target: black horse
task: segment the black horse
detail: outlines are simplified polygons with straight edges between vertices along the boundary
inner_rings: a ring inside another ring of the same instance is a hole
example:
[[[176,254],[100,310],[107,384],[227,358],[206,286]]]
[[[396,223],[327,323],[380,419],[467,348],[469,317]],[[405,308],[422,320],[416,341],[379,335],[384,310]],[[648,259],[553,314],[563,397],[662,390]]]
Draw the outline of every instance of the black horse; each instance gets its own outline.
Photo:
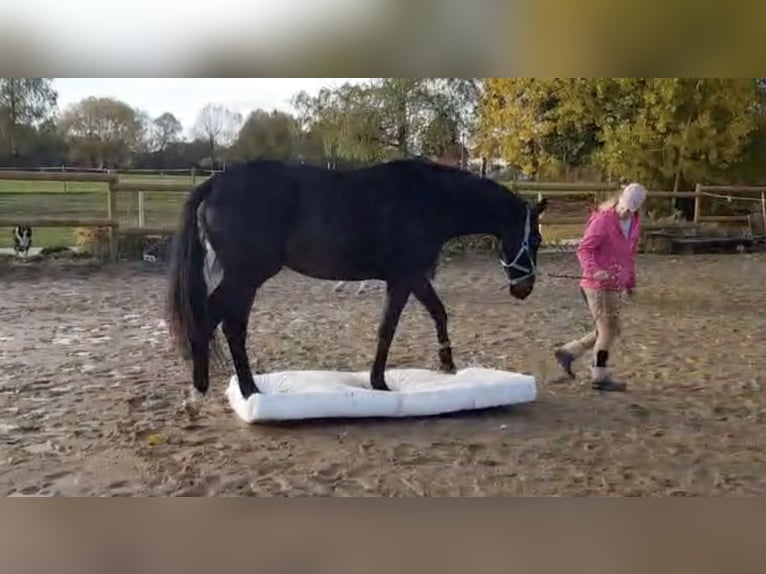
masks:
[[[393,161],[362,169],[340,172],[313,166],[258,160],[232,167],[200,184],[188,197],[173,246],[168,297],[168,319],[171,335],[187,358],[193,359],[193,385],[203,396],[208,391],[210,354],[214,331],[221,322],[244,399],[257,392],[245,346],[250,311],[259,287],[284,267],[317,279],[354,281],[376,279],[387,283],[383,316],[378,328],[377,350],[371,372],[371,388],[388,391],[384,376],[389,349],[402,311],[411,293],[427,310],[435,322],[441,371],[455,372],[444,307],[430,283],[443,244],[451,238],[472,234],[491,234],[500,240],[500,259],[509,280],[510,294],[523,301],[533,291],[539,243],[538,216],[545,208],[545,199],[534,206],[499,183],[459,169],[417,159]]]

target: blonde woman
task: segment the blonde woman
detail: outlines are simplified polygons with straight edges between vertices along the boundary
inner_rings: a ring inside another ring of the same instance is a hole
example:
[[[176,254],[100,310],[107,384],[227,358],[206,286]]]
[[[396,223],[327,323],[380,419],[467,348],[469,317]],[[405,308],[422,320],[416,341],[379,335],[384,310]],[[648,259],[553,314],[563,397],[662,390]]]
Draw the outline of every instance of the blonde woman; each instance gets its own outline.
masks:
[[[620,333],[620,295],[624,290],[630,297],[635,287],[635,262],[641,227],[640,209],[647,197],[647,190],[639,183],[631,183],[624,187],[619,195],[603,204],[591,215],[576,253],[582,269],[581,290],[595,322],[595,329],[582,337],[571,341],[555,351],[556,360],[570,378],[575,378],[572,366],[577,359],[592,349],[591,384],[594,389],[604,391],[624,391],[628,385],[610,378],[607,368],[610,350]]]

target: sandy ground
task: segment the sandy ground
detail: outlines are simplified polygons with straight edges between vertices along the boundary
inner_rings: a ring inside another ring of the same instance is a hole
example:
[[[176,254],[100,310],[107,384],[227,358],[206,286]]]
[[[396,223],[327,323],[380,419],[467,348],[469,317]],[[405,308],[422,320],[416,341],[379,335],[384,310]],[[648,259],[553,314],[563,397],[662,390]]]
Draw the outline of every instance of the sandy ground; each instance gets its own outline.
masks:
[[[530,405],[440,417],[404,420],[324,421],[263,426],[246,426],[230,410],[224,396],[230,367],[214,376],[211,396],[198,420],[191,422],[180,407],[188,391],[189,370],[169,348],[162,321],[164,274],[152,264],[122,264],[100,269],[29,267],[2,272],[0,325],[0,494],[53,495],[733,495],[766,493],[766,320],[762,295],[766,277],[766,254],[680,257],[641,256],[638,297],[623,310],[624,337],[613,353],[613,370],[631,384],[629,393],[600,395],[588,389],[586,364],[579,365],[580,378],[574,382],[547,382],[555,373],[550,349],[591,327],[575,281],[546,278],[526,302],[513,301],[504,289],[502,272],[494,258],[472,255],[445,262],[435,284],[450,312],[450,330],[458,367],[474,364],[533,373],[540,377],[540,398]],[[381,305],[380,291],[354,296],[356,284],[335,295],[331,284],[283,272],[260,291],[251,319],[249,351],[261,370],[317,368],[355,370],[369,367]],[[436,366],[436,338],[429,316],[413,301],[405,311],[391,354],[390,366]],[[577,273],[573,254],[554,254],[540,259],[546,272]]]

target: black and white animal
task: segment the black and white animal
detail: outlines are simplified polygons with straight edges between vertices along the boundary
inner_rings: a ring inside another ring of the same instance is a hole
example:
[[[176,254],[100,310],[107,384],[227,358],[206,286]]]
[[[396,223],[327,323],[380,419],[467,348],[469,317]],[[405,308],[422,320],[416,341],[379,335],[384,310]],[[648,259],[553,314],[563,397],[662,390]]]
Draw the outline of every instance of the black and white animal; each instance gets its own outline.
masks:
[[[192,384],[201,395],[208,393],[211,350],[215,350],[214,332],[221,323],[244,399],[258,392],[245,344],[249,320],[258,289],[284,267],[316,279],[339,281],[383,281],[386,285],[383,315],[377,329],[377,344],[370,372],[370,385],[374,390],[389,391],[385,378],[388,355],[401,314],[412,295],[426,308],[434,322],[440,371],[456,372],[447,326],[447,312],[431,283],[443,244],[451,238],[475,234],[491,234],[499,240],[499,262],[506,275],[510,296],[523,301],[533,292],[537,274],[537,253],[541,240],[537,219],[546,207],[546,199],[531,203],[499,183],[456,168],[418,160],[399,160],[359,169],[340,172],[309,165],[294,165],[268,160],[255,160],[226,170],[201,183],[187,198],[173,246],[168,289],[168,322],[171,334],[183,356],[193,362]],[[509,313],[509,329],[529,319]]]
[[[23,253],[26,257],[32,245],[32,228],[27,225],[16,225],[13,230],[14,250],[17,255]]]
[[[359,286],[355,292],[355,295],[359,295],[364,293],[371,289],[376,290],[385,289],[385,283],[381,281],[369,280],[364,280],[360,282]],[[348,282],[349,281],[341,280],[336,283],[333,288],[333,292],[336,293],[343,289]],[[435,279],[436,268],[438,264],[438,260],[427,274],[427,277],[431,280]]]
[[[355,295],[360,295],[368,290],[368,285],[371,281],[365,280],[361,281],[359,286],[355,292]],[[333,288],[333,292],[339,292],[347,283],[347,281],[340,281],[335,284]]]

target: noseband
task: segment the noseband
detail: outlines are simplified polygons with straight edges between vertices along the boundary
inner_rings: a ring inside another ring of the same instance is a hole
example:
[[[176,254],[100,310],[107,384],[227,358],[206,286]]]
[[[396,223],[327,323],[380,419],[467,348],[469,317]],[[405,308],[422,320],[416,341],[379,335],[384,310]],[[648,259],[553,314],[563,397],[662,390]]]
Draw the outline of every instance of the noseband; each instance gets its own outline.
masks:
[[[512,287],[521,283],[536,275],[536,271],[533,259],[530,252],[529,239],[531,231],[531,211],[528,206],[526,214],[525,227],[521,244],[513,261],[509,263],[504,259],[501,251],[500,261],[503,267],[507,270],[513,268],[525,274],[516,278],[509,278],[510,286]],[[529,264],[528,268],[519,264],[519,259],[526,254]]]

